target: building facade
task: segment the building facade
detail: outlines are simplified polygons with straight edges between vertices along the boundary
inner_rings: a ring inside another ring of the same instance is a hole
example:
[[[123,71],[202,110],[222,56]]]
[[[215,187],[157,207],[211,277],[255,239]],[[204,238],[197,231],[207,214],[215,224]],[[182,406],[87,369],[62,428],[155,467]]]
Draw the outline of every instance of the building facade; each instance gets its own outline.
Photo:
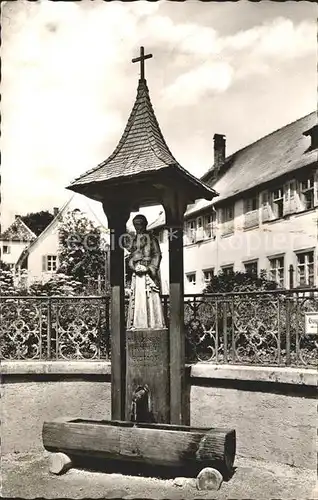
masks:
[[[59,259],[60,244],[59,239],[59,228],[62,221],[68,214],[76,212],[87,219],[100,229],[102,238],[106,246],[109,241],[109,234],[107,220],[100,203],[87,199],[81,195],[77,194],[72,196],[56,214],[54,218],[44,231],[25,248],[17,261],[15,268],[17,281],[20,275],[27,276],[27,283],[30,285],[35,282],[45,283],[55,274],[60,264]]]
[[[185,215],[184,244],[185,293],[201,293],[213,275],[220,272],[245,271],[257,274],[264,269],[269,278],[286,288],[318,286],[317,271],[318,213],[318,165],[317,160],[318,146],[316,113],[312,113],[280,129],[226,158],[224,135],[214,135],[214,165],[201,179],[214,188],[220,195],[211,202],[200,200],[188,207]],[[150,227],[159,235],[163,255],[162,270],[163,293],[167,293],[168,251],[168,235],[164,227],[164,217],[162,213]]]
[[[30,245],[30,243],[36,239],[36,236],[33,232],[22,220],[19,215],[16,215],[14,221],[0,236],[0,259],[7,265],[13,269],[24,249]]]

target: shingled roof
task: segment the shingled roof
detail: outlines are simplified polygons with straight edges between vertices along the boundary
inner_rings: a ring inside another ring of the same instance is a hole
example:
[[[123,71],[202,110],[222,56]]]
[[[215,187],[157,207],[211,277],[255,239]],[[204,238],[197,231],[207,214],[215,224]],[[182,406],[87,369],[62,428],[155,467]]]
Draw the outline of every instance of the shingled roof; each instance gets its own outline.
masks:
[[[35,233],[24,223],[20,217],[16,217],[14,221],[0,236],[0,240],[5,241],[30,242],[36,239]]]
[[[213,200],[216,203],[271,181],[277,178],[291,173],[301,168],[317,162],[317,149],[314,150],[310,149],[310,137],[305,136],[305,132],[317,123],[317,113],[313,112],[275,131],[240,150],[227,158],[223,167],[224,171],[224,176],[221,169],[221,177],[212,186],[221,194]],[[200,178],[209,184],[213,168],[212,168]]]
[[[255,188],[260,188],[270,182],[283,176],[291,175],[298,170],[317,164],[318,154],[317,148],[312,146],[308,131],[314,129],[317,123],[317,113],[313,112],[273,132],[227,157],[220,173],[220,178],[213,182],[214,167],[208,170],[200,179],[212,184],[214,189],[221,194],[210,201],[201,199],[188,207],[184,217],[189,217],[193,214],[198,213],[216,204]],[[161,228],[165,223],[165,216],[162,212],[158,218],[149,225],[149,229]]]
[[[153,173],[160,170],[173,168],[178,170],[185,178],[203,191],[210,199],[217,194],[212,188],[191,174],[180,165],[169,150],[159,126],[150,99],[147,83],[145,79],[140,79],[138,86],[136,99],[125,129],[121,138],[114,152],[104,161],[94,168],[83,174],[72,182],[68,189],[76,191],[80,191],[81,185],[87,185],[93,183],[123,179]]]

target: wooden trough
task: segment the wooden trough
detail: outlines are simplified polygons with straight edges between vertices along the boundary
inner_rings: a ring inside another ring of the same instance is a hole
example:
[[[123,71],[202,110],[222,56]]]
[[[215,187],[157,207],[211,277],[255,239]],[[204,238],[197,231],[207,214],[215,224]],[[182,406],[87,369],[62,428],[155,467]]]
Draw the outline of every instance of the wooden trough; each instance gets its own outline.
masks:
[[[119,421],[72,419],[59,419],[48,422],[43,424],[43,443],[46,450],[53,452],[50,471],[56,474],[63,473],[72,466],[72,458],[84,456],[94,459],[102,459],[114,462],[137,462],[154,466],[161,466],[193,468],[193,471],[207,467],[216,467],[224,476],[231,475],[236,451],[236,438],[234,430],[218,429],[208,429],[166,424],[134,424],[130,422]]]

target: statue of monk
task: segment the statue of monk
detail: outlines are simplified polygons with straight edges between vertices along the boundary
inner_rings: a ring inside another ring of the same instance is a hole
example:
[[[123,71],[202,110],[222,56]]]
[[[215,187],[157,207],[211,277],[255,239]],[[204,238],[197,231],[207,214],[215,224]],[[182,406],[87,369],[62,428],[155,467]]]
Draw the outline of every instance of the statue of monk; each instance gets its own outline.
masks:
[[[160,278],[159,273],[161,258],[161,251],[158,241],[154,235],[146,230],[148,222],[145,216],[139,214],[133,219],[133,223],[136,233],[132,241],[128,263],[132,273],[131,290],[128,310],[127,329],[143,329],[147,328],[160,329],[165,328],[163,312],[160,295]]]

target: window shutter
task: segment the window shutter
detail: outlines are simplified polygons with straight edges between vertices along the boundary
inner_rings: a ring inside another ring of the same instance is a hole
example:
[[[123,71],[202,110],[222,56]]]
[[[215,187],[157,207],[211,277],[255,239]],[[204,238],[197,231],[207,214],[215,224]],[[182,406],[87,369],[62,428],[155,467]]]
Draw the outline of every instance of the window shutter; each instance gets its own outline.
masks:
[[[196,241],[200,241],[203,240],[203,219],[202,217],[198,217],[196,221]]]
[[[249,212],[252,211],[252,200],[253,199],[249,198],[245,200],[245,212]]]
[[[264,191],[262,194],[261,198],[262,202],[262,206],[266,206],[269,202],[269,195],[268,191]]]
[[[262,213],[262,221],[265,222],[271,219],[272,218],[271,207],[270,209],[269,198],[269,193],[268,191],[264,191],[261,195]]]
[[[47,271],[47,265],[46,267],[47,261],[45,254],[43,257],[42,255],[42,271],[45,272]]]
[[[290,183],[286,183],[284,187],[284,200],[283,211],[283,215],[287,215],[291,213],[290,193]]]
[[[284,215],[285,215],[297,212],[298,206],[298,197],[296,192],[296,188],[297,186],[296,181],[291,181],[285,185],[284,188]]]
[[[290,184],[290,205],[291,213],[293,213],[297,212],[299,204],[299,201],[297,193],[297,183],[296,181],[292,181]]]
[[[317,206],[318,204],[318,169],[316,169],[314,173],[314,205]]]

